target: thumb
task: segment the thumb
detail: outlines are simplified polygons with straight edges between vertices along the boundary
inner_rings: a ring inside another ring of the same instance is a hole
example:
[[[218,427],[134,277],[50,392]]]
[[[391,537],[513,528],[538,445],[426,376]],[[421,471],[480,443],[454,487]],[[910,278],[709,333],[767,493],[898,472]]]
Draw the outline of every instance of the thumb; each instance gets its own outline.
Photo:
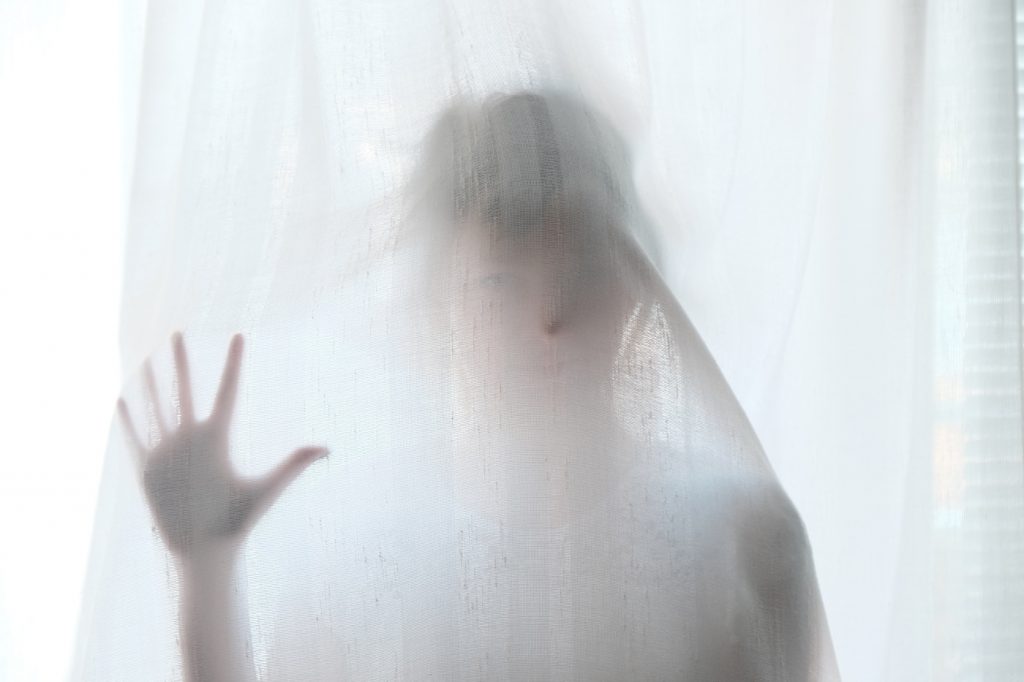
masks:
[[[277,467],[255,482],[254,498],[255,506],[253,517],[257,518],[271,506],[288,486],[293,481],[312,463],[326,456],[329,452],[327,448],[315,446],[306,446],[296,450]]]

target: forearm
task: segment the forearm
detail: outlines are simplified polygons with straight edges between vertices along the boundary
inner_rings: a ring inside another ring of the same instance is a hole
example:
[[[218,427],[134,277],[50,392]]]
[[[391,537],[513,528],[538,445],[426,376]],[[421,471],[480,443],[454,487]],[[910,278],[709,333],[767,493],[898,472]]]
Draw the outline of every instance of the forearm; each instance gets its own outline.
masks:
[[[181,591],[179,621],[182,660],[187,682],[251,682],[257,678],[248,653],[248,627],[244,611],[240,606],[234,583],[237,551],[233,546],[195,552],[180,563]]]

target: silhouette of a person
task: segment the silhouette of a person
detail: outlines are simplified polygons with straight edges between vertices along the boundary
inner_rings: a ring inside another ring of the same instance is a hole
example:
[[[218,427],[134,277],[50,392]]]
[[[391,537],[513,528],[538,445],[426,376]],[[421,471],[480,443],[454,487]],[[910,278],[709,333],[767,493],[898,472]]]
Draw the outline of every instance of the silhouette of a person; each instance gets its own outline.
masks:
[[[706,347],[651,262],[658,252],[642,229],[646,224],[635,195],[627,146],[598,114],[564,93],[526,92],[449,108],[429,136],[414,189],[433,224],[428,271],[436,274],[454,396],[456,503],[463,505],[482,539],[478,547],[459,547],[474,562],[464,578],[485,573],[464,612],[491,602],[490,617],[502,623],[481,633],[469,615],[459,634],[497,680],[519,676],[796,682],[835,678],[834,662],[806,534],[798,513],[779,484],[746,417]]]
[[[504,624],[484,632],[467,620],[460,625],[492,679],[547,678],[567,674],[583,679],[680,679],[711,682],[797,682],[835,679],[834,665],[806,534],[798,515],[774,476],[751,428],[713,360],[636,238],[641,223],[624,143],[593,111],[564,94],[527,92],[449,108],[431,132],[411,188],[421,218],[446,230],[430,235],[426,269],[440,274],[432,293],[442,314],[460,417],[451,428],[467,430],[452,456],[457,503],[511,539],[467,548],[464,559],[488,574],[482,616]],[[139,459],[147,499],[161,536],[178,561],[182,577],[181,630],[184,665],[191,682],[255,679],[245,655],[246,630],[229,599],[231,568],[239,545],[252,525],[294,478],[327,450],[302,447],[265,478],[244,481],[231,470],[227,435],[241,359],[241,337],[233,340],[213,412],[205,422],[194,419],[184,341],[173,338],[181,408],[177,430],[161,425],[161,441],[150,451],[140,441],[122,402],[123,423]],[[460,679],[483,664],[453,654],[446,674]],[[148,366],[145,374],[154,403],[157,391]],[[507,440],[497,446],[479,434]]]

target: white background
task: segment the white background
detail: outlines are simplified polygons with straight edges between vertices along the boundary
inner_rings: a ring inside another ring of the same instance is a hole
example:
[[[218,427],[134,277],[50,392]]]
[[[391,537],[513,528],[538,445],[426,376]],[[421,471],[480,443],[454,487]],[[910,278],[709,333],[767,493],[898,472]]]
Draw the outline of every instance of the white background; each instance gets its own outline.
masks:
[[[123,93],[122,53],[126,44],[120,0],[0,0],[0,413],[4,446],[0,459],[0,680],[60,680],[66,676],[73,645],[102,459],[119,384],[117,324],[126,173],[130,166],[122,123],[133,103]]]

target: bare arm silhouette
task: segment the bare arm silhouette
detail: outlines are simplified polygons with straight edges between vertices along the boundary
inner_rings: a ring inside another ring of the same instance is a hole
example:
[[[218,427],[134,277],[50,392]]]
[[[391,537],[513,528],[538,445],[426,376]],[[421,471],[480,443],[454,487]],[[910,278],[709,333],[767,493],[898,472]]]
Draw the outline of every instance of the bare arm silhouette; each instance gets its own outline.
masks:
[[[238,476],[230,463],[229,434],[238,383],[243,346],[241,334],[233,336],[212,412],[206,420],[195,419],[187,355],[180,333],[172,338],[178,388],[177,426],[172,427],[162,415],[157,385],[148,361],[144,368],[146,386],[157,423],[158,441],[151,449],[139,437],[124,399],[117,403],[122,424],[137,461],[145,495],[160,536],[177,561],[181,582],[180,627],[183,664],[189,682],[240,682],[255,679],[255,672],[247,655],[247,624],[241,621],[241,610],[235,607],[232,580],[235,557],[247,533],[284,490],[308,465],[327,454],[326,448],[308,446],[297,449],[275,469],[260,478],[249,479]]]

